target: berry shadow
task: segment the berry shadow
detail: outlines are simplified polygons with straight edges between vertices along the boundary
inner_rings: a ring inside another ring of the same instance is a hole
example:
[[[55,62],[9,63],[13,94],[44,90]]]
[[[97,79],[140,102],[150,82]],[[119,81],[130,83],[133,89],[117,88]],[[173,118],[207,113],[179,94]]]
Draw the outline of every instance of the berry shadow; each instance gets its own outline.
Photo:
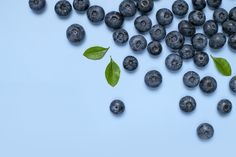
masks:
[[[61,16],[57,15],[58,18],[62,20],[66,20],[72,16],[72,11],[69,15],[65,16]]]
[[[37,16],[42,14],[48,9],[48,5],[46,3],[45,6],[43,9],[39,10],[30,10],[34,13],[33,14],[37,15]]]
[[[164,83],[162,83],[157,87],[148,87],[145,83],[143,84],[147,87],[145,88],[152,92],[154,91],[158,91],[161,90],[161,89],[163,85],[162,84]]]

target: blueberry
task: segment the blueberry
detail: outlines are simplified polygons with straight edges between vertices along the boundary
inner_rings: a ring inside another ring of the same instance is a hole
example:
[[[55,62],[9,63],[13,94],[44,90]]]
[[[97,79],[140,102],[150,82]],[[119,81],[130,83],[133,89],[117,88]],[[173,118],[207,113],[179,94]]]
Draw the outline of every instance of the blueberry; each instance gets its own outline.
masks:
[[[222,26],[224,33],[229,34],[227,35],[231,35],[235,33],[236,33],[236,22],[232,20],[228,20],[224,22]]]
[[[90,4],[90,1],[88,0],[74,0],[73,2],[73,6],[75,10],[80,11],[85,11],[89,8]]]
[[[165,40],[168,47],[175,50],[182,48],[184,44],[185,40],[184,36],[180,33],[177,31],[171,31],[173,32],[168,33]]]
[[[106,24],[109,28],[118,29],[122,26],[124,21],[124,18],[119,12],[113,11],[110,12],[105,15],[105,22]]]
[[[206,6],[206,1],[204,0],[192,0],[192,2],[194,9],[199,10],[201,10],[205,8]]]
[[[204,140],[208,140],[212,138],[214,134],[214,130],[213,126],[207,123],[203,123],[199,125],[197,129],[197,134],[200,139]]]
[[[162,82],[162,76],[160,72],[155,70],[150,70],[152,71],[147,72],[144,79],[145,83],[148,87],[155,88],[159,87]]]
[[[125,106],[123,102],[120,100],[113,100],[110,105],[110,110],[114,115],[118,115],[122,114],[125,110]]]
[[[77,24],[71,24],[73,25],[69,26],[66,32],[67,37],[69,41],[73,43],[82,41],[85,37],[85,31],[83,27],[81,25]]]
[[[129,38],[129,36],[128,32],[124,29],[120,29],[116,30],[113,34],[113,39],[115,42],[115,43],[119,44],[123,44],[127,42]]]
[[[200,11],[196,10],[198,11],[194,11],[190,12],[188,18],[190,22],[196,26],[202,26],[205,22],[206,21],[206,17],[204,13],[205,12]]]
[[[173,20],[173,15],[172,13],[169,9],[165,8],[161,8],[163,9],[159,9],[156,14],[156,18],[158,23],[163,26],[165,26],[171,24]]]
[[[55,11],[58,16],[62,16],[63,17],[67,16],[71,13],[72,9],[72,7],[69,1],[65,0],[61,0],[57,2],[54,8]]]
[[[209,7],[213,8],[217,8],[221,5],[222,1],[223,0],[207,0],[207,3]]]
[[[193,24],[186,20],[182,20],[178,25],[178,29],[180,33],[184,36],[188,37],[192,37],[196,32],[196,29],[194,25]]]
[[[196,102],[194,98],[190,96],[186,96],[182,98],[181,98],[179,102],[179,106],[182,111],[188,113],[189,113],[195,110],[196,106]]]
[[[236,21],[236,7],[235,7],[231,9],[229,13],[229,19]]]
[[[103,20],[105,16],[105,12],[103,8],[99,6],[95,5],[91,6],[90,6],[87,11],[87,16],[90,21],[94,23],[97,23],[103,21]]]
[[[165,27],[164,27],[160,25],[154,25],[150,30],[149,32],[152,39],[152,40],[159,41],[163,40],[164,39],[166,35],[166,31]]]
[[[202,92],[207,93],[209,94],[214,92],[217,88],[217,83],[216,81],[213,77],[207,76],[202,79],[201,80],[199,86]]]
[[[184,0],[177,0],[173,3],[172,8],[172,12],[176,15],[181,17],[187,14],[189,9],[188,3]]]
[[[135,35],[132,37],[131,38],[129,42],[129,44],[132,50],[135,51],[140,51],[144,50],[147,46],[147,42],[144,36],[140,35]]]
[[[225,45],[226,41],[226,36],[222,33],[218,33],[214,35],[210,38],[209,42],[209,46],[214,49],[219,49],[223,47]]]
[[[230,81],[229,84],[229,88],[230,88],[232,92],[236,93],[236,76],[233,76]]]
[[[123,65],[124,69],[126,69],[128,71],[132,71],[136,70],[138,66],[138,62],[137,58],[136,58],[133,56],[129,56],[125,57],[125,59],[123,61]]]
[[[204,33],[208,36],[211,36],[217,33],[218,31],[218,24],[213,20],[208,20],[208,22],[207,20],[203,26]]]
[[[195,65],[199,67],[205,67],[209,62],[209,57],[207,53],[203,52],[197,52],[194,56],[193,60],[194,60]]]
[[[228,39],[228,44],[232,49],[236,50],[236,33],[235,33],[231,35],[230,35]]]
[[[192,45],[188,44],[185,44],[178,52],[182,59],[188,59],[193,58],[193,57],[195,53],[195,51]]]
[[[136,13],[136,5],[134,1],[132,0],[123,0],[120,4],[119,6],[119,10],[121,14],[125,17],[131,17],[135,15]]]
[[[43,9],[43,7],[44,9],[46,5],[46,1],[44,0],[29,0],[28,4],[29,2],[29,7],[34,11],[39,11]]]
[[[225,9],[221,8],[219,8],[215,10],[213,14],[213,17],[215,21],[221,24],[227,20],[228,18],[228,13]]]
[[[153,0],[137,0],[137,6],[138,10],[142,13],[147,13],[151,11],[152,11],[154,4]]]
[[[193,46],[197,51],[201,51],[206,48],[208,41],[207,37],[205,37],[207,36],[201,33],[197,33],[192,37],[191,41]]]
[[[148,16],[144,15],[137,17],[134,22],[134,25],[136,29],[140,32],[146,32],[150,30],[152,26],[152,22],[150,18]]]
[[[219,113],[225,115],[223,114],[227,114],[230,113],[232,109],[232,105],[231,101],[230,101],[227,99],[223,99],[219,101],[217,105],[217,109]]]
[[[190,88],[194,88],[197,87],[200,81],[200,77],[199,74],[195,73],[197,72],[191,71],[189,71],[185,73],[183,77],[183,81],[184,85]]]
[[[179,55],[175,54],[171,54],[169,55],[168,55],[165,61],[165,64],[168,70],[173,71],[179,71],[177,70],[181,69],[183,63],[182,59]]]
[[[155,56],[161,54],[162,50],[162,45],[157,41],[153,41],[149,43],[147,47],[147,49],[150,54]]]

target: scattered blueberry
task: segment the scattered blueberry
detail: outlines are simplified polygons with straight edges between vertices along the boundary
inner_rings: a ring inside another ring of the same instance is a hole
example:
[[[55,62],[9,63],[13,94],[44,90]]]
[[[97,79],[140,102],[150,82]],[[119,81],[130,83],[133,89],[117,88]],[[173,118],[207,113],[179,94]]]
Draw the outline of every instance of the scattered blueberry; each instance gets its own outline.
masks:
[[[110,110],[114,115],[118,115],[122,114],[125,110],[125,106],[123,102],[120,100],[113,100],[110,105]]]
[[[179,106],[182,111],[188,113],[193,112],[195,110],[196,106],[196,102],[194,98],[190,96],[186,96],[182,98],[181,98],[179,102]]]
[[[175,50],[182,48],[184,44],[185,40],[184,36],[180,33],[177,31],[171,31],[173,32],[168,33],[165,40],[168,47]]]
[[[144,15],[137,17],[134,22],[134,25],[136,29],[140,32],[146,32],[150,30],[152,26],[152,22],[150,18],[148,16]]]
[[[161,8],[163,9],[159,9],[156,14],[156,18],[158,23],[163,26],[165,26],[171,24],[173,20],[173,15],[172,13],[169,9],[165,8]]]
[[[125,57],[125,58],[123,62],[123,65],[124,69],[129,70],[127,71],[132,71],[136,70],[138,66],[138,62],[137,58],[136,58],[133,56],[129,56]]]
[[[232,105],[231,101],[230,101],[227,99],[223,99],[219,101],[217,105],[217,109],[220,114],[226,114],[230,113],[232,109]]]
[[[135,51],[140,51],[144,50],[147,46],[147,42],[144,36],[140,35],[135,35],[132,37],[131,38],[129,42],[129,44],[132,50]]]
[[[222,26],[224,33],[229,34],[227,35],[231,35],[235,33],[236,33],[236,22],[232,20],[228,20],[224,22]]]
[[[90,4],[90,1],[88,0],[74,0],[73,2],[73,6],[75,10],[80,11],[85,11],[89,8]]]
[[[150,70],[152,71],[147,72],[144,79],[145,83],[148,87],[155,88],[159,87],[162,82],[162,76],[160,72],[155,70]]]
[[[173,3],[172,8],[172,12],[176,15],[181,17],[187,14],[189,9],[189,7],[186,1],[184,0],[177,0]]]
[[[67,37],[69,41],[73,43],[82,41],[85,37],[85,31],[83,27],[81,25],[77,24],[71,24],[73,25],[69,26],[66,32]]]
[[[206,35],[210,37],[211,36],[212,36],[218,32],[218,24],[213,20],[208,20],[208,22],[207,20],[203,26],[203,30]]]
[[[43,9],[43,7],[44,9],[46,5],[46,1],[44,0],[29,0],[28,4],[29,2],[29,7],[34,11],[39,11]]]
[[[154,4],[153,0],[137,0],[137,6],[138,10],[142,13],[147,13],[151,11],[152,11]]]
[[[121,14],[125,17],[131,17],[135,15],[136,13],[136,5],[134,1],[132,0],[124,0],[120,3],[119,8],[119,10]]]
[[[193,57],[195,53],[195,51],[192,45],[188,44],[185,44],[178,52],[182,59],[188,59],[193,58]]]
[[[219,8],[215,10],[213,14],[213,17],[215,21],[221,24],[227,20],[228,18],[228,13],[225,9],[221,8]]]
[[[166,31],[165,27],[164,27],[160,25],[154,25],[150,30],[149,32],[152,39],[152,40],[159,41],[163,40],[164,39],[166,35]]]
[[[192,2],[194,9],[199,10],[201,10],[205,8],[206,6],[206,0],[192,0]]]
[[[184,36],[188,37],[192,37],[196,32],[196,29],[194,25],[193,24],[186,20],[182,20],[178,25],[178,29],[180,33]]]
[[[223,0],[207,0],[207,3],[209,7],[213,8],[217,8],[221,5],[222,1]]]
[[[236,21],[236,7],[234,7],[230,10],[229,15],[229,19]]]
[[[122,24],[123,26],[124,19],[123,15],[121,13],[114,11],[112,11],[108,13],[105,15],[105,21],[106,25],[110,28],[117,29],[121,28]]]
[[[204,13],[204,12],[196,10],[191,12],[190,12],[188,17],[189,21],[190,22],[196,26],[202,26],[205,22],[206,21],[206,17]]]
[[[161,54],[162,50],[162,45],[157,41],[152,41],[148,44],[147,49],[150,54],[155,56]]]
[[[217,88],[217,83],[216,81],[213,77],[207,76],[202,79],[201,80],[199,86],[202,92],[207,93],[209,94],[214,92]]]
[[[235,33],[231,35],[230,35],[228,39],[228,44],[232,49],[236,50],[236,33]]]
[[[114,31],[113,35],[113,39],[115,42],[115,43],[119,44],[123,44],[127,42],[129,38],[129,36],[128,32],[124,29],[119,29],[115,31]]]
[[[205,37],[207,36],[201,33],[197,33],[192,37],[191,41],[192,45],[194,48],[195,49],[198,51],[201,51],[205,49],[207,45],[208,41],[207,37]]]
[[[203,52],[199,52],[195,53],[195,54],[193,59],[196,66],[201,67],[205,67],[209,62],[209,57],[207,53]]]
[[[207,123],[203,123],[199,125],[197,129],[197,134],[200,139],[204,140],[208,140],[212,138],[214,134],[214,130],[213,126]]]
[[[105,16],[105,12],[103,8],[99,6],[95,5],[91,6],[90,6],[87,11],[87,16],[90,21],[94,23],[97,23],[103,21],[103,20]]]
[[[236,93],[236,76],[233,76],[230,81],[229,84],[229,88],[230,88],[232,92]]]
[[[72,9],[72,7],[69,1],[65,0],[61,0],[57,2],[54,8],[55,11],[58,16],[62,16],[63,17],[67,16],[71,13]]]
[[[197,73],[193,71],[189,71],[185,73],[183,77],[183,81],[184,85],[190,88],[194,88],[198,86],[200,81],[200,77],[198,73],[197,75]]]
[[[183,62],[182,58],[177,54],[171,54],[167,56],[165,62],[165,64],[168,70],[173,71],[179,71],[177,70],[181,69]]]
[[[210,38],[209,42],[209,46],[214,49],[219,49],[223,47],[225,45],[226,41],[226,36],[222,33],[218,33],[214,35]]]

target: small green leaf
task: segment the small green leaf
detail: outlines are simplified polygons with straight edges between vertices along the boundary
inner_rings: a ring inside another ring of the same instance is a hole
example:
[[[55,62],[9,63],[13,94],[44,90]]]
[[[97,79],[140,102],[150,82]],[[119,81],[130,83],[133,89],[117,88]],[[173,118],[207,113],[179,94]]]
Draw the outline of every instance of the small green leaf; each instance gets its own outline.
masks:
[[[110,58],[110,62],[107,66],[105,72],[105,76],[108,83],[113,87],[115,87],[117,84],[119,80],[120,76],[120,69],[117,63],[114,62],[112,58]]]
[[[102,47],[98,46],[93,46],[95,47],[91,47],[86,50],[83,55],[87,58],[93,60],[99,60],[103,58],[106,53],[109,49],[109,47],[107,48]]]
[[[211,59],[212,58],[214,62],[216,67],[221,74],[225,76],[231,76],[232,71],[231,68],[230,64],[229,63],[226,59],[222,58],[218,58],[214,57],[211,55]]]

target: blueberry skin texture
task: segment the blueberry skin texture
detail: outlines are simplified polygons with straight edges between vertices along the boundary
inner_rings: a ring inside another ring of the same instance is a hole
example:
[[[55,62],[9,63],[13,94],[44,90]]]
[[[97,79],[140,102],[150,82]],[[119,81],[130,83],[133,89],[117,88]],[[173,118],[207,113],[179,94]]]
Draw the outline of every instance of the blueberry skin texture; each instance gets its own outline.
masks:
[[[125,106],[123,102],[120,100],[113,100],[110,105],[110,110],[114,115],[118,115],[122,114],[125,110]]]
[[[91,6],[90,6],[87,11],[87,16],[90,22],[91,21],[93,23],[98,23],[104,20],[105,14],[105,12],[103,8],[99,6],[95,5]]]
[[[202,92],[209,94],[215,92],[215,91],[217,88],[217,84],[216,80],[212,77],[211,76],[207,76],[202,79],[201,80],[199,86]]]
[[[225,9],[221,8],[219,8],[215,10],[213,14],[213,19],[217,22],[221,24],[227,20],[229,15],[228,14],[228,13]]]
[[[224,115],[230,113],[232,109],[232,105],[231,101],[230,101],[227,99],[223,99],[219,101],[217,105],[217,109],[219,113]]]
[[[236,33],[236,22],[232,20],[228,20],[224,22],[222,26],[223,30],[223,32],[229,35],[231,35],[235,33]]]
[[[105,15],[105,22],[108,27],[113,29],[117,29],[121,28],[121,25],[122,27],[124,21],[124,17],[118,12],[114,11],[112,11],[110,12]]]
[[[161,8],[163,9],[159,9],[156,14],[156,18],[158,23],[163,26],[165,26],[171,24],[173,20],[173,14],[170,10],[166,8]]]
[[[144,14],[148,13],[148,12],[152,11],[154,4],[153,0],[137,0],[137,7],[140,12]]]
[[[192,45],[194,48],[195,49],[198,51],[200,51],[204,50],[207,46],[208,40],[206,36],[207,35],[205,35],[201,33],[197,33],[192,37],[191,41]]]
[[[226,41],[226,36],[222,33],[218,33],[214,35],[210,38],[209,42],[209,46],[214,49],[219,49],[223,47],[225,45]]]
[[[194,88],[198,86],[200,81],[200,77],[198,73],[197,75],[197,73],[193,71],[189,71],[185,73],[183,77],[183,81],[184,85],[188,87],[189,88]]]
[[[172,49],[177,50],[183,47],[185,40],[184,36],[180,33],[177,31],[173,31],[169,33],[168,33],[165,39],[167,46]]]
[[[181,110],[182,111],[186,113],[189,113],[194,111],[196,107],[196,102],[194,98],[190,96],[186,96],[182,98],[181,98],[179,102],[179,106]]]
[[[150,70],[152,71],[147,72],[144,78],[144,81],[147,86],[151,88],[155,88],[159,87],[162,82],[162,76],[160,72],[155,70]]]
[[[185,44],[178,52],[182,59],[189,59],[193,58],[194,54],[195,54],[195,50],[192,45],[188,44]]]
[[[173,71],[177,71],[181,69],[183,62],[182,58],[178,55],[176,54],[170,54],[170,56],[169,54],[165,60],[165,64],[168,70]]]
[[[189,21],[190,22],[194,25],[197,26],[201,26],[205,23],[206,19],[206,17],[204,13],[204,12],[196,10],[191,12],[190,12],[188,17]]]
[[[166,31],[165,27],[162,26],[157,24],[158,25],[154,25],[150,30],[149,33],[152,39],[152,40],[159,41],[160,41],[164,39],[166,35]]]
[[[125,17],[131,17],[135,15],[137,10],[136,7],[136,5],[134,1],[132,0],[125,0],[121,2],[119,6],[119,12]]]
[[[126,69],[128,71],[132,71],[136,70],[138,66],[138,62],[137,58],[136,58],[133,56],[129,56],[125,57],[123,61],[123,65],[124,69]]]
[[[229,12],[229,19],[232,20],[236,21],[236,7],[232,8]]]
[[[75,10],[80,11],[85,11],[89,8],[90,4],[90,1],[88,0],[74,0],[73,2],[73,6]]]
[[[174,14],[178,16],[181,17],[185,16],[188,12],[189,8],[188,3],[184,0],[177,0],[173,3],[172,8],[173,15]]]
[[[236,93],[236,76],[233,76],[229,82],[229,86],[230,90],[234,93]]]
[[[206,6],[206,1],[204,0],[192,0],[192,3],[195,10],[201,10],[205,8]]]
[[[236,33],[235,33],[231,35],[230,35],[228,39],[228,44],[232,49],[236,50]]]
[[[191,37],[196,33],[196,29],[194,25],[188,21],[186,20],[182,20],[178,25],[178,29],[181,34],[186,37]]]
[[[44,0],[29,0],[29,2],[28,3],[30,8],[34,11],[39,11],[45,8],[46,4],[46,1]]]
[[[132,50],[137,52],[140,51],[144,50],[147,46],[147,42],[144,36],[140,35],[135,35],[129,40],[129,44]]]
[[[149,53],[150,54],[156,56],[161,54],[162,50],[162,45],[157,41],[152,41],[148,44],[147,49]]]
[[[124,29],[119,29],[115,31],[114,31],[113,35],[113,39],[115,42],[116,43],[121,45],[127,42],[129,38],[129,36],[128,32]]]
[[[218,31],[218,24],[213,20],[208,20],[208,22],[207,20],[203,26],[203,30],[206,35],[210,37],[217,33]]]
[[[200,124],[197,128],[197,133],[198,137],[202,140],[207,140],[211,139],[214,135],[214,130],[213,126],[207,123],[204,123]]]
[[[193,61],[194,59],[194,63],[196,66],[201,68],[206,66],[209,62],[209,57],[207,53],[203,52],[197,52],[194,56]]]
[[[57,15],[63,17],[67,16],[71,13],[72,9],[72,7],[69,1],[65,0],[61,0],[57,2],[54,8],[55,11]]]
[[[222,0],[207,0],[207,3],[209,7],[217,9],[215,8],[219,8],[222,3]]]
[[[82,26],[78,24],[73,24],[67,28],[66,35],[69,41],[73,43],[81,42],[85,37],[85,31],[83,27],[84,26]]]
[[[144,15],[142,16],[140,16],[135,19],[134,24],[135,28],[140,32],[143,33],[141,32],[146,32],[150,30],[152,26],[152,22],[150,18],[148,16]]]

